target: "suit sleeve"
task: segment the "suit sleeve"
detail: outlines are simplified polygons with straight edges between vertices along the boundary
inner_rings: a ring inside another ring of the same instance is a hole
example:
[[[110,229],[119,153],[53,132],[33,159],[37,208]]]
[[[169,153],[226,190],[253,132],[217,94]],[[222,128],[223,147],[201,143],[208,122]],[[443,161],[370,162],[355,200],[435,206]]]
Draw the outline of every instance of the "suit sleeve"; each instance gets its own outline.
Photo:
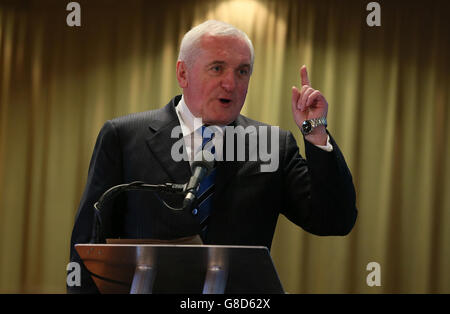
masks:
[[[74,227],[72,233],[70,251],[70,261],[79,263],[81,267],[81,286],[67,287],[67,293],[98,293],[98,289],[91,278],[75,249],[74,245],[80,243],[90,243],[94,216],[94,204],[106,190],[115,185],[122,183],[122,166],[120,142],[117,132],[112,122],[107,121],[98,135],[89,167],[87,182],[75,219]]]
[[[342,154],[334,140],[330,134],[330,141],[333,147],[333,152],[327,152],[317,147],[305,140],[306,161],[300,156],[298,147],[293,135],[289,132],[285,138],[283,169],[284,183],[283,190],[285,194],[283,206],[281,212],[290,220],[312,234],[323,236],[340,235],[347,235],[352,229],[357,219],[356,195],[351,175]]]

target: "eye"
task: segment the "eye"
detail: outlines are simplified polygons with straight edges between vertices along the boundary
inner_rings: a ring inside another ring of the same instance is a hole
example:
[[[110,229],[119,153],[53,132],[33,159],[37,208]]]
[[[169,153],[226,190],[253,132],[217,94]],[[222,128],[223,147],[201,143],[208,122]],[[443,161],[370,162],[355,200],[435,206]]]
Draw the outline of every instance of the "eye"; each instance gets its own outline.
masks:
[[[239,72],[239,74],[243,76],[247,76],[249,74],[249,70],[247,69],[240,69]]]
[[[214,65],[216,66],[212,66],[211,69],[213,72],[219,73],[221,71],[222,67],[219,65]]]

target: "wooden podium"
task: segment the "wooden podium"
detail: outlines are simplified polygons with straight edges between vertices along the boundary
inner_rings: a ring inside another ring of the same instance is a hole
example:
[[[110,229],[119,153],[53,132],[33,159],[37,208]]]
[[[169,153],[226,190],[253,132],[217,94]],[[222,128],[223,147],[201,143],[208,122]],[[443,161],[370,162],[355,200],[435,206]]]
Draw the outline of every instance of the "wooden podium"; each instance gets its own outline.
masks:
[[[112,244],[78,244],[74,246],[101,293],[131,293],[135,294],[144,293],[219,294],[227,293],[234,294],[278,294],[284,292],[267,248],[255,246],[229,246],[190,244],[140,244],[138,239],[132,244],[128,239],[127,244],[116,243]]]

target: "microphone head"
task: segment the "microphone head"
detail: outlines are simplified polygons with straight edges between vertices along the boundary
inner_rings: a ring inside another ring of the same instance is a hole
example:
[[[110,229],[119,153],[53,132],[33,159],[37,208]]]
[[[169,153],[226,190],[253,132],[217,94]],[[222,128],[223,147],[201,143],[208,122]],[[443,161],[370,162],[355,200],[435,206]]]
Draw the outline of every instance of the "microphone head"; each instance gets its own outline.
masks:
[[[206,150],[202,150],[196,154],[192,163],[191,166],[192,172],[197,167],[199,167],[206,168],[208,173],[215,167],[215,156],[210,151]]]

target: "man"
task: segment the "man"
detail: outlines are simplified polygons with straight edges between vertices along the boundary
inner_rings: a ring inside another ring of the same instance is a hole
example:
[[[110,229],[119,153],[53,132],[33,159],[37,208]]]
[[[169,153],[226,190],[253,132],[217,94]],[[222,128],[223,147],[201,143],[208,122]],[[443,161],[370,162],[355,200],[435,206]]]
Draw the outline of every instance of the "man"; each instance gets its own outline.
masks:
[[[292,87],[292,109],[294,120],[303,133],[305,141],[306,160],[301,157],[295,140],[290,132],[280,130],[276,141],[278,164],[272,171],[261,172],[261,161],[224,160],[226,146],[223,140],[228,127],[253,128],[261,139],[261,129],[269,126],[239,115],[244,103],[253,66],[253,46],[245,33],[224,22],[207,21],[188,32],[183,39],[176,68],[178,82],[184,95],[175,97],[162,109],[129,115],[106,122],[98,137],[91,161],[87,183],[76,218],[71,244],[71,261],[81,262],[73,246],[77,243],[86,243],[90,241],[94,212],[93,205],[107,189],[118,184],[139,181],[155,184],[170,182],[185,183],[191,178],[190,164],[193,156],[203,149],[202,140],[195,141],[202,133],[196,122],[199,118],[204,125],[214,126],[216,131],[211,140],[214,154],[218,156],[212,184],[215,188],[205,220],[200,218],[202,209],[174,211],[162,205],[161,198],[179,205],[179,200],[149,192],[129,192],[120,196],[108,211],[107,237],[172,239],[201,234],[203,242],[207,244],[242,245],[261,245],[270,248],[279,212],[307,231],[317,235],[347,235],[356,221],[355,193],[350,173],[336,143],[326,130],[327,102],[321,93],[311,87],[305,65],[300,70],[302,88]],[[172,138],[173,130],[181,126],[185,152],[189,160],[174,161],[173,148],[179,138]],[[96,288],[83,267],[81,288],[70,288],[70,292],[95,292]]]

